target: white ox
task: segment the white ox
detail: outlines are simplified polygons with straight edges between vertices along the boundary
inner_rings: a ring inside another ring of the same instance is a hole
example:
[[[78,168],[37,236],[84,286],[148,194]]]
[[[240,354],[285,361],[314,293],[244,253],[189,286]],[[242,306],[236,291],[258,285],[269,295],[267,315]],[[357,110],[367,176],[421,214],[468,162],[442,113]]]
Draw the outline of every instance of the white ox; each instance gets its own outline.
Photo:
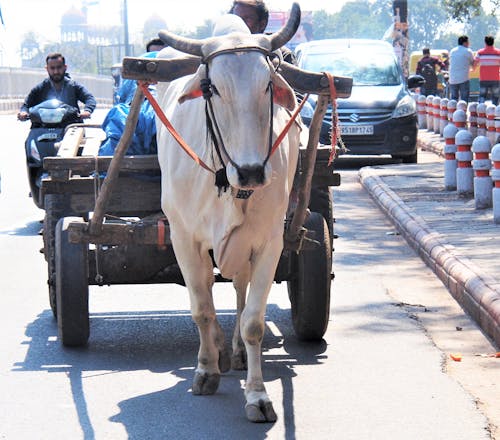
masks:
[[[200,158],[216,170],[221,166],[207,129],[205,101],[200,95],[200,81],[208,76],[213,87],[212,104],[216,123],[227,152],[222,154],[227,170],[227,177],[230,187],[226,192],[216,188],[214,174],[202,168],[185,153],[162,124],[158,122],[158,157],[162,174],[162,208],[169,220],[172,245],[190,295],[192,316],[199,329],[200,345],[192,390],[194,394],[213,394],[217,390],[221,373],[229,369],[229,356],[224,347],[224,337],[216,316],[212,295],[214,280],[213,264],[209,251],[213,250],[215,263],[224,277],[232,280],[237,293],[237,323],[232,342],[231,366],[236,369],[248,368],[245,391],[247,419],[256,422],[274,422],[276,416],[263,382],[261,366],[261,343],[264,336],[266,303],[283,246],[284,220],[297,162],[299,143],[299,126],[294,124],[275,153],[268,160],[271,104],[269,83],[272,83],[274,95],[272,140],[280,134],[297,104],[293,90],[268,62],[268,55],[293,37],[300,20],[300,8],[294,4],[289,22],[278,32],[272,35],[251,35],[241,19],[235,16],[227,20],[239,27],[240,31],[200,41],[182,38],[163,31],[159,34],[167,44],[182,52],[203,57],[205,61],[195,74],[172,82],[158,89],[158,100],[171,123]],[[238,190],[254,190],[248,199],[236,197]]]

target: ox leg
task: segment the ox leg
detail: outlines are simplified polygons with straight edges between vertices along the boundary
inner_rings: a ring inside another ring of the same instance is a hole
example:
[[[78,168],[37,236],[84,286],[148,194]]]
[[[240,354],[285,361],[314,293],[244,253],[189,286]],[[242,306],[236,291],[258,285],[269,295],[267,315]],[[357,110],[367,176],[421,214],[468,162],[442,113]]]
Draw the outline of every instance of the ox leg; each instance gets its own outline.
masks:
[[[261,366],[261,345],[265,328],[265,315],[267,300],[283,243],[275,239],[260,257],[255,256],[247,303],[241,316],[241,333],[246,349],[248,360],[248,369],[245,389],[246,405],[245,409],[247,418],[253,422],[275,422],[277,417],[264,385]]]
[[[212,294],[212,288],[214,280],[212,261],[208,253],[204,253],[199,250],[186,245],[187,239],[181,245],[174,248],[177,260],[182,271],[190,297],[192,317],[199,330],[200,344],[198,355],[198,361],[193,382],[192,392],[196,395],[203,395],[214,394],[217,390],[220,380],[220,372],[229,370],[230,362],[229,352],[225,349],[224,335],[216,317]]]
[[[231,368],[234,370],[247,370],[247,358],[245,346],[241,337],[240,329],[241,321],[241,317],[246,301],[247,290],[249,282],[250,272],[250,262],[247,268],[238,275],[233,281],[233,285],[236,291],[237,297],[237,318],[232,340],[232,347]]]

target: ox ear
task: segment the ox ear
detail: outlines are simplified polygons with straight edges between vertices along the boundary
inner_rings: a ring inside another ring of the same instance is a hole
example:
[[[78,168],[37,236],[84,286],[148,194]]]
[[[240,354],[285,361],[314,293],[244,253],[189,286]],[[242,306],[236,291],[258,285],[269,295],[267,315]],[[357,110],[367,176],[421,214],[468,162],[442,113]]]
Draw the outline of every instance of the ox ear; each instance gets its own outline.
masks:
[[[274,102],[279,105],[291,111],[295,109],[297,103],[294,91],[293,90],[286,81],[281,75],[277,73],[273,73],[271,78],[274,88],[273,92],[274,96]]]
[[[181,104],[188,100],[197,98],[203,96],[203,94],[200,85],[201,78],[205,78],[206,74],[205,65],[200,65],[196,73],[187,81],[182,90],[178,99],[178,102]]]

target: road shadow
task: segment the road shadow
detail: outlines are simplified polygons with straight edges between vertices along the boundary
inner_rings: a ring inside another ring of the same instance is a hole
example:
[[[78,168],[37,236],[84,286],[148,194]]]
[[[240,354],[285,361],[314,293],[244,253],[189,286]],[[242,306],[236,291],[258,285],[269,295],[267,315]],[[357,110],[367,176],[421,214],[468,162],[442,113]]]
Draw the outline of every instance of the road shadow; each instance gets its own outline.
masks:
[[[0,235],[28,236],[33,236],[40,235],[43,228],[43,221],[32,221],[28,222],[23,225],[12,228],[2,229],[0,231]]]
[[[68,349],[62,346],[57,337],[57,326],[51,311],[46,310],[27,326],[26,331],[28,349],[24,361],[15,363],[13,371],[28,371],[65,372],[68,378],[74,404],[84,438],[90,440],[96,438],[84,387],[84,378],[105,372],[128,372],[147,370],[157,373],[168,373],[170,385],[159,391],[148,393],[118,402],[119,412],[110,418],[110,422],[123,424],[129,439],[202,438],[241,438],[266,439],[273,424],[251,424],[245,419],[243,386],[246,376],[245,371],[230,371],[222,376],[218,392],[212,396],[193,396],[190,391],[198,349],[198,333],[188,310],[135,312],[90,313],[91,335],[87,348]],[[282,402],[273,401],[276,411],[282,415],[287,439],[295,439],[294,379],[296,366],[321,364],[325,359],[326,341],[311,344],[298,341],[293,335],[289,309],[284,309],[269,303],[265,320],[273,326],[267,326],[263,344],[263,371],[265,383],[279,381],[283,395]],[[236,318],[234,310],[218,310],[219,320],[229,343]]]

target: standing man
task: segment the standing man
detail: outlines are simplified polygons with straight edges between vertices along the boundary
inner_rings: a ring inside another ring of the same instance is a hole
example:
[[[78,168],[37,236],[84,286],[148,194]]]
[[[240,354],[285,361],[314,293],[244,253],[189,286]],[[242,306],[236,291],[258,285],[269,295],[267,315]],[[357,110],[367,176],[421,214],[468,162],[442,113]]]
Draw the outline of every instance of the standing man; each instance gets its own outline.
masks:
[[[492,104],[496,106],[499,102],[500,90],[500,50],[494,47],[494,36],[488,35],[484,37],[485,47],[478,51],[475,59],[475,63],[480,65],[480,70],[479,74],[480,78],[480,89],[479,102],[484,103],[490,93],[491,95]]]
[[[19,120],[24,121],[29,118],[29,108],[49,99],[58,99],[66,104],[78,109],[79,107],[78,102],[84,103],[84,110],[79,115],[77,119],[68,123],[82,122],[82,120],[90,118],[96,106],[96,101],[93,95],[81,84],[69,78],[66,74],[67,67],[64,56],[59,53],[52,53],[46,56],[46,68],[49,78],[47,78],[33,88],[27,96],[17,116]]]
[[[469,38],[465,35],[463,35],[458,38],[458,46],[454,48],[450,51],[450,62],[449,79],[451,99],[457,100],[461,99],[468,103],[469,98],[470,88],[469,73],[474,64],[474,56],[472,51],[469,47]]]
[[[230,14],[234,14],[242,18],[252,34],[264,33],[268,23],[269,15],[269,11],[263,0],[234,0],[231,8],[229,12]],[[285,46],[279,49],[281,50],[283,56],[283,60],[291,64],[295,64],[295,58],[291,50]]]
[[[425,85],[422,87],[420,89],[421,94],[425,96],[438,94],[437,86],[438,78],[436,72],[436,66],[438,66],[441,70],[445,70],[445,65],[439,58],[431,56],[429,48],[424,48],[422,52],[424,56],[418,61],[416,69],[416,74],[423,76],[425,80]]]

